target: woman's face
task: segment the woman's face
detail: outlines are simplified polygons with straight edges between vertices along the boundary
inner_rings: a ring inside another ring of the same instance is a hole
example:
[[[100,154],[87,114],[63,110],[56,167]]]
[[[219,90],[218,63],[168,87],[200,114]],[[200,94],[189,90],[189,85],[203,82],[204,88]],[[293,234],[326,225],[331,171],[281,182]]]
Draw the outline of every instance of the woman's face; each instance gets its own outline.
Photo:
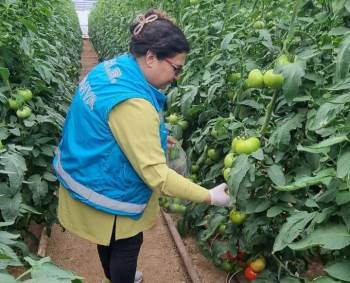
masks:
[[[167,86],[180,78],[181,71],[185,63],[186,53],[180,53],[172,57],[163,59],[159,59],[155,57],[151,60],[148,61],[150,67],[147,72],[146,76],[149,82],[156,88],[163,89]],[[146,62],[147,60],[147,54],[146,56]]]

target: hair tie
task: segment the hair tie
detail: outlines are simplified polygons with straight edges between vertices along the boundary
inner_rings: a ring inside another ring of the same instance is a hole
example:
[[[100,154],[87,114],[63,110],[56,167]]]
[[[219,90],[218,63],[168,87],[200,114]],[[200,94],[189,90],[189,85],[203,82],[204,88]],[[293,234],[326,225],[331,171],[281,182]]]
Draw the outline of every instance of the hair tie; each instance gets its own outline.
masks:
[[[138,23],[133,32],[133,35],[139,35],[142,30],[145,24],[150,23],[158,19],[158,15],[157,14],[153,14],[147,17],[146,18],[143,14],[141,14],[136,17],[137,23]]]

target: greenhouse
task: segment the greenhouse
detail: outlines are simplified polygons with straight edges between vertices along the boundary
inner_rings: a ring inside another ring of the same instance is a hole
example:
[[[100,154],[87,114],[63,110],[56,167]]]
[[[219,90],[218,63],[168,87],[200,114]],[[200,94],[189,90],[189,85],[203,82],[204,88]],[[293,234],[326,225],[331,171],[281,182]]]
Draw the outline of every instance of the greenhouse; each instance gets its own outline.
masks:
[[[319,283],[350,282],[350,1],[346,0],[226,0],[148,0],[132,1],[110,0],[0,0],[0,283],[167,283]]]

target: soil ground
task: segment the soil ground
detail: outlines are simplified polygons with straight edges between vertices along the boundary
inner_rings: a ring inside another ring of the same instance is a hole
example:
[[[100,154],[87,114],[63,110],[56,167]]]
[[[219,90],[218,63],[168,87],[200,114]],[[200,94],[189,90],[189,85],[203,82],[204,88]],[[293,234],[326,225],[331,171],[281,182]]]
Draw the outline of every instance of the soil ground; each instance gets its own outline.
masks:
[[[144,242],[141,249],[138,264],[138,269],[144,273],[144,283],[190,283],[191,281],[188,276],[169,231],[162,217],[159,217],[156,225],[151,230],[144,232]],[[103,272],[97,255],[96,246],[62,229],[59,225],[55,225],[52,229],[52,233],[48,243],[47,251],[47,255],[51,257],[56,264],[73,271],[85,278],[84,283],[95,283],[100,282],[103,277]],[[203,283],[210,283],[225,282],[226,274],[217,269],[207,260],[200,254],[193,239],[189,238],[185,240],[185,244],[194,263],[201,279]],[[89,40],[83,40],[82,64],[80,80],[87,74],[90,69],[98,63],[97,56]]]

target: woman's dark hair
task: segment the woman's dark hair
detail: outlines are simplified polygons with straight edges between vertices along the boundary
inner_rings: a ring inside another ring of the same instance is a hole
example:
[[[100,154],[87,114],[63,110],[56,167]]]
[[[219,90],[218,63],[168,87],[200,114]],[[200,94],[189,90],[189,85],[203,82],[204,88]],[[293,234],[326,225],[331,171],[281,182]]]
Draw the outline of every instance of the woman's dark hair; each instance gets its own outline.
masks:
[[[145,23],[138,34],[135,34],[135,29],[139,27],[139,21],[130,26],[130,31],[132,35],[129,45],[130,52],[136,57],[145,56],[148,50],[154,53],[160,60],[173,57],[180,53],[188,53],[190,49],[189,44],[183,32],[168,18],[164,12],[151,9],[144,14],[144,18],[147,18],[152,15],[157,15],[157,19],[149,23]]]

